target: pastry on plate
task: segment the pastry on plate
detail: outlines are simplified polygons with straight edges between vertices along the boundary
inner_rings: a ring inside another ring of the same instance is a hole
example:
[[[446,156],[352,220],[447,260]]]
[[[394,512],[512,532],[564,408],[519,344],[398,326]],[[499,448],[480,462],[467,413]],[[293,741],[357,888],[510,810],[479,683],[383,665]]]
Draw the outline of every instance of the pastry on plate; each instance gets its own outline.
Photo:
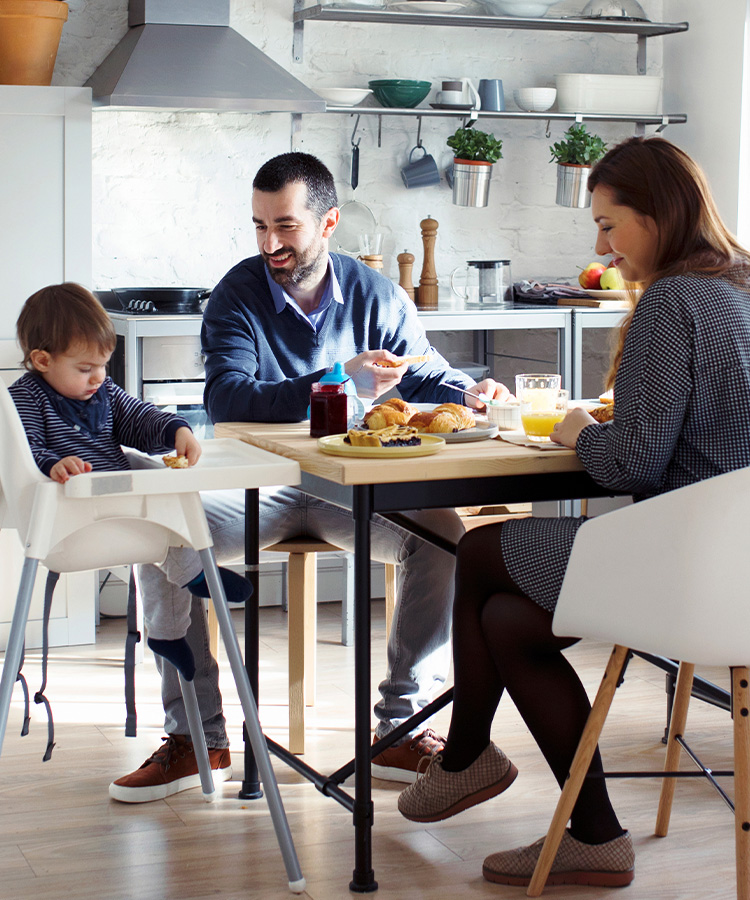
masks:
[[[608,403],[604,405],[587,410],[587,411],[596,421],[601,423],[613,420],[614,404],[612,403]]]
[[[416,428],[402,425],[392,425],[384,428],[366,430],[350,429],[344,441],[354,446],[373,447],[396,447],[419,446],[422,442]]]
[[[415,407],[399,398],[391,398],[382,404],[375,406],[364,415],[364,424],[371,429],[380,429],[392,425],[406,425],[414,414],[418,411]]]
[[[167,467],[178,469],[189,468],[189,462],[187,457],[183,455],[179,456],[168,455],[161,458]]]
[[[473,412],[466,407],[451,403],[446,403],[436,407],[430,411],[419,412],[409,420],[409,425],[417,428],[420,432],[433,433],[453,433],[475,427],[476,421]]]

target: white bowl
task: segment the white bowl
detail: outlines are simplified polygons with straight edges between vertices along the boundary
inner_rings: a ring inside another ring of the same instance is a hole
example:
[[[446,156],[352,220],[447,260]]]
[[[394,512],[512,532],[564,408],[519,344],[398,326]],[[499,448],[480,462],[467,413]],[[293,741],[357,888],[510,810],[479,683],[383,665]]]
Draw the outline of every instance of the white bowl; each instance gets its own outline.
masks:
[[[363,101],[366,97],[372,93],[371,89],[327,87],[323,88],[314,88],[314,91],[328,103],[333,105],[348,106],[353,106]]]
[[[486,408],[487,417],[490,422],[496,424],[499,431],[516,430],[521,429],[520,402],[517,400],[503,402],[499,401],[491,401],[487,403]]]
[[[531,112],[541,112],[549,110],[555,102],[557,92],[555,88],[523,88],[514,90],[513,95],[516,105],[523,110]]]
[[[560,0],[479,0],[492,15],[505,16],[503,15],[523,17],[543,17],[551,6]]]
[[[659,109],[662,83],[661,76],[631,75],[614,75],[566,73],[556,75],[558,111],[562,113],[609,113],[627,115],[656,115]]]

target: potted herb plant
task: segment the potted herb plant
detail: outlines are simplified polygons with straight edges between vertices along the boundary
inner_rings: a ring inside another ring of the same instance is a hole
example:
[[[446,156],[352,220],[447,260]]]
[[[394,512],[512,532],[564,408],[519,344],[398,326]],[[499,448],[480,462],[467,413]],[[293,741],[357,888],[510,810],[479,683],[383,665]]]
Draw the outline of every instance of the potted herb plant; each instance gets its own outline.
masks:
[[[587,189],[588,175],[593,166],[606,152],[606,145],[600,137],[587,131],[585,123],[571,125],[565,134],[563,140],[552,145],[550,149],[552,156],[550,162],[557,162],[557,190],[556,203],[562,206],[580,208],[590,207],[591,195]]]
[[[453,177],[453,204],[461,206],[483,207],[487,205],[493,164],[502,158],[502,140],[496,138],[491,134],[477,130],[470,123],[457,129],[455,133],[448,138],[447,144],[454,152]]]
[[[0,84],[50,85],[63,26],[68,17],[68,4],[62,0],[1,0],[0,5]]]

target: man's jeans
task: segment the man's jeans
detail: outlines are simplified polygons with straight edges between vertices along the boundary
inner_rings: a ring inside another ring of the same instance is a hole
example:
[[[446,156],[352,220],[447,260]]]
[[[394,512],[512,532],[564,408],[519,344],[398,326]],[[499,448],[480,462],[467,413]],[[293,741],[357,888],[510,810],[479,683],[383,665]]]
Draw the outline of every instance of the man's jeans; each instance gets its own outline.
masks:
[[[450,633],[454,584],[455,557],[412,535],[385,519],[374,517],[371,528],[371,555],[374,560],[398,565],[398,590],[392,629],[388,644],[388,673],[379,686],[382,697],[374,709],[378,720],[377,737],[382,737],[427,704],[444,683],[450,659]],[[351,512],[308,496],[292,487],[260,490],[260,548],[300,535],[321,539],[353,553],[354,530]],[[218,681],[218,667],[210,654],[202,601],[194,600],[187,637],[196,659],[195,685],[209,748],[228,746]],[[226,563],[244,559],[244,491],[222,491],[202,494],[218,563]],[[156,664],[162,674],[162,698],[166,714],[165,729],[167,734],[189,734],[176,670],[156,656]],[[140,566],[140,590],[158,600],[173,604],[178,600],[171,592],[185,591],[168,580],[169,559],[161,569],[154,566]],[[433,510],[409,513],[410,517],[456,543],[465,531],[454,510]]]

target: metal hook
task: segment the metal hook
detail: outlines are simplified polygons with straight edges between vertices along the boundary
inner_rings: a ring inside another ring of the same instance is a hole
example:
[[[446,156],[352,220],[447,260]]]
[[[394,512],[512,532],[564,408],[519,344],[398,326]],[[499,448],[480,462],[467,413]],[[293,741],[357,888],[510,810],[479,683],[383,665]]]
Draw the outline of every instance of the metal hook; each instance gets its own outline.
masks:
[[[550,128],[551,120],[547,120],[547,122],[545,132],[545,136],[546,140],[551,138],[551,133]]]
[[[354,127],[351,137],[351,143],[352,147],[358,147],[361,141],[361,136],[355,145],[354,138],[356,133],[359,125],[360,118],[360,114],[357,114],[357,116]]]
[[[421,131],[422,117],[417,115],[417,121],[418,127],[416,144],[417,148],[422,148],[421,135]]]

